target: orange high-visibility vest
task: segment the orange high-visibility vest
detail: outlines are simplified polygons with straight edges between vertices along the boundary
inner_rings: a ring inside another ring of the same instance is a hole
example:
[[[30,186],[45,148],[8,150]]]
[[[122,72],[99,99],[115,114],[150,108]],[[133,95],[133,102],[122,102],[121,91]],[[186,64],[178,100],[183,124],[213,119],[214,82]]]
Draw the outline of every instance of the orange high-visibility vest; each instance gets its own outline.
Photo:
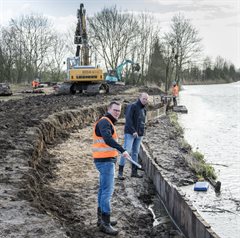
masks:
[[[33,80],[32,82],[32,86],[33,88],[38,87],[40,83],[37,81]]]
[[[179,89],[177,85],[175,86],[173,86],[172,89],[172,95],[176,97],[177,96],[178,96]]]
[[[115,127],[110,119],[106,117],[103,117],[95,123],[93,133],[93,137],[92,154],[93,158],[97,159],[100,158],[111,158],[116,157],[118,156],[118,152],[116,149],[109,146],[105,143],[103,137],[99,136],[97,136],[95,132],[97,123],[101,120],[104,119],[108,120],[109,122],[112,126],[114,130],[114,132],[112,136],[113,139],[117,141],[118,139],[118,138]]]

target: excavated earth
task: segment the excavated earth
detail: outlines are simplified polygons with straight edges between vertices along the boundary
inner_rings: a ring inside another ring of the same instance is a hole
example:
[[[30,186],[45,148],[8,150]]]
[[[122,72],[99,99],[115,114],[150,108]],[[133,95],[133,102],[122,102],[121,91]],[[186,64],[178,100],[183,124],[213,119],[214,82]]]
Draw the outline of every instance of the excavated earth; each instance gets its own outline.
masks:
[[[96,222],[98,174],[94,166],[91,156],[91,148],[92,126],[94,121],[105,112],[107,104],[112,100],[121,101],[124,105],[136,99],[140,91],[146,91],[153,95],[159,95],[159,91],[151,88],[138,89],[125,86],[115,86],[109,95],[86,96],[80,95],[43,95],[31,97],[26,97],[20,100],[0,101],[0,237],[45,237],[49,238],[72,237],[109,237],[99,231]],[[121,231],[117,237],[183,237],[173,224],[161,205],[151,182],[142,171],[143,179],[130,178],[130,164],[127,163],[125,173],[126,177],[124,181],[115,180],[115,190],[112,201],[113,217],[118,220],[117,228]],[[160,118],[149,121],[147,126],[146,135],[143,142],[151,155],[160,166],[163,173],[168,177],[170,181],[178,186],[190,184],[197,180],[187,163],[189,156],[187,149],[182,147],[180,142],[182,136],[170,122],[168,117],[163,114]],[[117,128],[122,144],[123,132],[123,123],[118,123]],[[154,99],[151,104],[154,108]]]

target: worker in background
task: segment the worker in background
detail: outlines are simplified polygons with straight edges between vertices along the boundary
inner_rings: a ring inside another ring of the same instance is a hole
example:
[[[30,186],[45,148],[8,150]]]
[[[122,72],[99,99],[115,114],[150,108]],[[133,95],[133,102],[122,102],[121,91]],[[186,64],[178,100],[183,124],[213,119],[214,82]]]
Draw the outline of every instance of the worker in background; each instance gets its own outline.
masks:
[[[117,224],[116,220],[110,222],[111,208],[111,198],[114,191],[114,181],[115,165],[119,150],[124,158],[130,157],[127,151],[117,142],[118,138],[115,126],[114,125],[119,117],[121,112],[121,105],[117,102],[111,102],[108,107],[107,113],[96,122],[94,126],[93,135],[93,156],[95,165],[100,174],[99,179],[98,202],[98,224],[100,231],[101,231],[107,234],[114,235],[118,235],[118,230],[113,228],[112,226]]]
[[[32,87],[34,90],[36,86],[35,85],[35,80],[33,80],[32,83]]]
[[[35,80],[34,81],[33,79],[32,84],[33,89],[37,89],[35,88],[39,87],[39,81]]]
[[[179,88],[176,82],[174,80],[172,88],[173,103],[174,106],[177,106],[177,99],[179,92]]]
[[[141,142],[144,134],[145,126],[146,115],[146,111],[145,107],[148,102],[149,95],[146,93],[141,93],[137,101],[135,103],[127,105],[125,116],[126,122],[125,120],[124,137],[124,149],[131,155],[133,160],[138,163],[138,156]],[[122,156],[120,160],[119,165],[118,179],[123,180],[125,179],[123,175],[123,172],[125,164],[125,158]],[[139,178],[143,178],[141,177],[143,176],[138,174],[138,169],[136,165],[132,164],[132,168],[131,177]]]

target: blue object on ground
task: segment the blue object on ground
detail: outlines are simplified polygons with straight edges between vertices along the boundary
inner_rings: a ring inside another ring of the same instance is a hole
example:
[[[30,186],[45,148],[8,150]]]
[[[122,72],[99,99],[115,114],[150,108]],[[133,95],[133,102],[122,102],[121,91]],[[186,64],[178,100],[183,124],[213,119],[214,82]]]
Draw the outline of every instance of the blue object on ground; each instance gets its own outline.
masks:
[[[207,182],[196,182],[194,186],[194,191],[207,191],[209,186],[209,183]]]

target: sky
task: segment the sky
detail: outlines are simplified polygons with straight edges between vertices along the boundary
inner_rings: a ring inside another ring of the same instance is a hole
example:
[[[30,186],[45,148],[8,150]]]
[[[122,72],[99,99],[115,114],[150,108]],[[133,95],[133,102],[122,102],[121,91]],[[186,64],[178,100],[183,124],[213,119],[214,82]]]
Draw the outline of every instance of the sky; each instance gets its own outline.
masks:
[[[159,21],[162,32],[168,32],[172,17],[178,13],[182,13],[198,31],[199,35],[202,39],[202,43],[205,56],[209,56],[214,60],[219,55],[236,66],[236,68],[240,68],[240,0],[0,0],[0,25],[6,26],[11,18],[15,19],[24,14],[38,13],[49,18],[54,24],[57,31],[62,32],[67,31],[69,27],[73,25],[76,21],[76,12],[82,2],[87,12],[87,16],[92,16],[97,12],[101,11],[105,7],[112,7],[116,5],[119,10],[125,11],[125,10],[137,13],[147,12],[151,14]]]

